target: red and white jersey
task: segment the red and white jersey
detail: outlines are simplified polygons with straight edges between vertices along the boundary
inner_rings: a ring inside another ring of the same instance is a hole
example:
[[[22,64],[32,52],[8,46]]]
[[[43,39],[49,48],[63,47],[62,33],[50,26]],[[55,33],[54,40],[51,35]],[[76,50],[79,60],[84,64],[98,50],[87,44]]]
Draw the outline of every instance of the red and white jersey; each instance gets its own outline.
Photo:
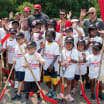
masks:
[[[24,57],[20,50],[19,46],[18,42],[15,48],[15,55],[14,56],[16,60],[15,69],[17,71],[19,71],[24,72],[25,71],[23,65],[24,61]],[[23,52],[25,53],[25,44],[23,44],[20,46]]]
[[[8,62],[9,64],[13,64],[13,60],[15,53],[15,47],[17,44],[15,37],[14,39],[10,38],[8,40],[7,38],[7,42],[8,54]]]
[[[100,53],[97,55],[92,54],[88,56],[89,70],[89,78],[91,79],[98,78],[99,69],[101,60],[101,53]],[[100,76],[104,75],[104,72],[103,65],[102,63],[101,70],[101,75]]]
[[[74,60],[78,61],[78,51],[74,48],[71,50],[69,50],[63,49],[62,54],[62,59],[63,63],[66,63],[66,66],[64,68],[64,72],[63,75],[64,73],[64,78],[74,78],[75,72],[75,71],[77,64],[73,63],[69,61],[70,58]],[[60,76],[62,76],[62,68],[61,66]],[[61,62],[61,57],[60,60]]]
[[[47,69],[53,61],[54,57],[57,55],[59,55],[59,47],[57,43],[55,42],[50,43],[52,44],[48,44],[47,40],[46,43],[44,53],[44,57],[45,61],[44,70],[48,70]],[[55,69],[56,72],[57,70],[58,62],[58,58],[54,65]]]
[[[25,56],[29,64],[31,69],[32,69],[32,73],[33,72],[35,77],[37,81],[40,81],[40,71],[39,62],[35,60],[35,55],[33,55],[35,54],[31,55],[27,53]],[[32,75],[29,69],[27,68],[25,68],[25,76],[24,81],[31,82],[35,81],[34,80]],[[38,56],[40,60],[44,60],[39,53],[35,53],[36,55],[37,56]],[[24,66],[26,63],[27,62],[24,62]]]
[[[85,75],[87,73],[87,69],[88,63],[87,62],[85,63],[80,63],[80,66],[81,75]],[[78,52],[78,57],[81,59],[79,60],[83,60],[82,52],[83,53],[86,55],[86,60],[89,54],[89,52],[87,51],[81,51],[83,52],[79,51]],[[78,67],[79,64],[77,64],[76,70],[75,74],[78,75],[80,75],[79,70],[79,65]]]

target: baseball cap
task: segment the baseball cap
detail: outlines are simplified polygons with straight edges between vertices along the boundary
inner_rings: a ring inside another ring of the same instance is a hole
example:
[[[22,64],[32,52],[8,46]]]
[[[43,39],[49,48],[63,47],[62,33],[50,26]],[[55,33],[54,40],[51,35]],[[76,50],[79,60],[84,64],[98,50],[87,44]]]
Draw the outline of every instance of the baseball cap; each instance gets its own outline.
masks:
[[[24,38],[24,33],[20,32],[19,31],[16,35],[16,39]]]
[[[41,9],[41,5],[39,4],[35,4],[34,7],[34,9]]]
[[[98,50],[101,50],[102,48],[102,44],[98,42],[96,42],[91,46],[94,48]]]
[[[17,32],[18,31],[14,28],[10,28],[9,31],[9,33],[12,33],[16,34]]]
[[[74,38],[70,36],[69,36],[65,38],[65,43],[68,42],[74,43]]]
[[[35,48],[36,46],[36,42],[32,41],[29,41],[27,44],[27,48]]]
[[[65,30],[66,31],[72,32],[70,31],[74,32],[73,31],[72,27],[66,27]]]
[[[31,10],[30,7],[26,7],[25,6],[24,11],[30,11]]]

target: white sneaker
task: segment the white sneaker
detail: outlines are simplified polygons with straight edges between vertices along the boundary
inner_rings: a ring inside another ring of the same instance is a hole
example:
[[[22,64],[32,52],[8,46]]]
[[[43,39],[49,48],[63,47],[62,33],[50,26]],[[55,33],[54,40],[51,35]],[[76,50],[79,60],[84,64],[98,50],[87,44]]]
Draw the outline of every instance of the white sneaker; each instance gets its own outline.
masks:
[[[15,81],[15,85],[14,88],[18,88],[19,84],[19,82],[17,81]]]
[[[11,83],[9,81],[8,87],[11,87]]]

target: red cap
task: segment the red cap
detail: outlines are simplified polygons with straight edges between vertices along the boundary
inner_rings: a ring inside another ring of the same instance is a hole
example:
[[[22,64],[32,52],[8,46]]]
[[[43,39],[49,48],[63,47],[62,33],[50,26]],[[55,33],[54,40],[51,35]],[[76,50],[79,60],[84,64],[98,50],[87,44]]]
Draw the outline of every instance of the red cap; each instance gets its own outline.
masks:
[[[35,4],[34,7],[34,9],[41,9],[41,5],[39,4]]]
[[[24,11],[30,11],[31,10],[30,7],[26,7],[25,6]]]

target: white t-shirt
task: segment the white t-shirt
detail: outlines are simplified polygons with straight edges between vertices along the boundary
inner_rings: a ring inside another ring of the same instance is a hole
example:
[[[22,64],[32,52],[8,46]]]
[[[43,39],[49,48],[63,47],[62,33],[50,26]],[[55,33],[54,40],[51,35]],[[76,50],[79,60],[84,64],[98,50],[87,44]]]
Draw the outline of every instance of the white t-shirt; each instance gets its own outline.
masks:
[[[55,42],[57,43],[61,34],[58,32],[56,32],[56,37],[54,41]]]
[[[80,66],[81,75],[85,75],[87,72],[87,62],[85,63],[81,63]],[[89,59],[87,58],[89,54],[88,51],[81,51],[83,52],[78,51],[78,56],[79,54],[78,58],[79,56],[80,60],[83,60],[82,52],[83,53],[86,55],[86,59]],[[77,64],[76,72],[75,73],[76,75],[80,75],[79,70],[79,66],[78,65],[80,64]]]
[[[100,53],[97,55],[92,54],[88,56],[89,70],[89,78],[91,79],[98,78],[99,70],[101,58],[101,53]],[[101,69],[101,73],[100,77],[104,75],[103,63]]]
[[[77,66],[77,64],[73,63],[68,61],[69,59],[70,58],[74,60],[78,61],[78,52],[74,47],[73,49],[69,51],[65,49],[64,48],[62,52],[63,62],[67,64],[66,65],[64,68],[65,69],[63,75],[64,73],[64,78],[74,78],[75,74],[75,70]],[[61,66],[60,75],[61,77],[62,75],[62,68]],[[60,60],[61,62],[61,57]]]
[[[34,33],[32,37],[32,39],[35,43],[36,41],[37,46],[37,50],[40,49],[40,43],[43,42],[43,39],[39,40],[39,35],[41,34],[37,33]]]
[[[4,29],[2,28],[0,28],[0,41],[5,37],[6,33]],[[3,48],[6,48],[6,41],[3,45]],[[1,48],[0,50],[0,56],[1,54]]]
[[[32,69],[32,73],[33,72],[35,77],[37,81],[40,81],[40,71],[39,62],[35,60],[35,55],[29,55],[28,52],[25,56],[29,64],[31,69]],[[34,80],[32,75],[29,69],[27,68],[25,68],[25,76],[24,81],[31,82],[35,81]],[[44,60],[39,53],[34,53],[37,54],[37,57],[38,55],[40,60]],[[24,66],[26,62],[24,60]]]
[[[47,69],[53,61],[54,57],[57,55],[59,55],[59,47],[57,43],[56,42],[52,42],[52,44],[48,45],[48,44],[47,40],[46,43],[44,53],[45,64],[43,68],[45,69],[43,70],[47,70]],[[57,70],[58,62],[58,58],[54,64],[55,70],[56,72]]]
[[[19,71],[24,72],[25,70],[24,66],[23,68],[24,59],[23,55],[20,50],[19,47],[19,45],[18,42],[15,48],[15,55],[14,56],[16,60],[15,69],[17,71]],[[20,46],[23,52],[25,53],[25,44],[23,44]]]
[[[15,53],[15,47],[17,44],[15,37],[14,39],[10,38],[8,40],[7,38],[7,42],[8,52],[8,62],[9,64],[13,64],[13,60]]]
[[[26,30],[28,31],[24,31],[25,37],[28,43],[29,40],[30,42],[30,31]]]

